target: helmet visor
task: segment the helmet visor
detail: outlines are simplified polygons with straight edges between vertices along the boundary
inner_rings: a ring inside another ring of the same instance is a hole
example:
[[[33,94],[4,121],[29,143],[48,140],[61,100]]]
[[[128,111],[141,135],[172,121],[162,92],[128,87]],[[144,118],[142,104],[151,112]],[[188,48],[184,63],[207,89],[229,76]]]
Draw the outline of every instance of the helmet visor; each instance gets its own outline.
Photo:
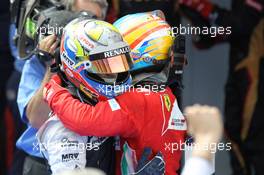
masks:
[[[130,69],[129,59],[131,59],[129,54],[124,54],[120,55],[108,58],[96,60],[92,61],[93,69],[94,69],[98,70],[95,72],[105,74],[115,73],[119,73],[129,71]]]
[[[130,54],[130,50],[129,46],[123,46],[125,47],[121,47],[114,49],[110,50],[106,50],[102,51],[100,47],[99,50],[101,50],[100,53],[95,53],[90,55],[89,58],[89,59],[91,62],[93,72],[99,73],[102,74],[108,74],[119,73],[129,71],[132,65],[132,62]]]

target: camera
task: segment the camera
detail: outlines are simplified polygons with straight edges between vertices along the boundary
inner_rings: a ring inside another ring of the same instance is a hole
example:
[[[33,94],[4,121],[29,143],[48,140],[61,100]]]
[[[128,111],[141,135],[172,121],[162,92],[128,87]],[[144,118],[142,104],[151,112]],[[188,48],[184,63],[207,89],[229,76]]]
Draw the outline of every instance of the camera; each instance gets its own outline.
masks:
[[[13,38],[15,42],[18,49],[18,54],[21,59],[29,59],[32,55],[37,54],[40,56],[40,59],[45,58],[43,61],[49,61],[49,55],[41,53],[37,48],[39,42],[48,35],[55,34],[59,41],[63,31],[64,26],[74,19],[81,16],[87,18],[95,18],[95,15],[89,12],[84,11],[82,12],[73,12],[65,9],[64,5],[57,1],[51,0],[15,0],[11,5],[11,9],[12,13],[11,20],[17,27],[17,34]]]

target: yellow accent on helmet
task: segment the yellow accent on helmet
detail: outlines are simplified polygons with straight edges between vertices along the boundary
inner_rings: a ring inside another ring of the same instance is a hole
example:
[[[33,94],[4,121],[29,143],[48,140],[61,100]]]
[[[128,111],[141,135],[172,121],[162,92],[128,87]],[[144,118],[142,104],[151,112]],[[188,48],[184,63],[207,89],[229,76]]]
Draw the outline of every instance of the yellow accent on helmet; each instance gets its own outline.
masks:
[[[118,33],[119,33],[118,29],[111,24],[104,21],[96,21],[95,23],[99,25],[103,26],[112,30]]]
[[[87,35],[92,39],[95,41],[98,41],[100,38],[104,30],[100,26],[95,28],[94,28],[86,31]]]
[[[97,21],[93,24],[95,24],[94,28],[90,28],[90,29],[85,31],[88,36],[95,41],[98,41],[103,33],[104,33],[105,30],[108,29],[115,32],[119,33],[118,29],[117,29],[112,25],[106,22],[102,21]]]
[[[73,40],[75,45],[77,49],[76,54],[77,57],[81,57],[85,56],[84,53],[84,51],[81,45],[77,39],[75,39]]]
[[[114,23],[114,26],[118,28],[119,31],[122,35],[124,39],[129,45],[131,49],[134,66],[134,70],[153,66],[157,65],[164,64],[169,61],[171,53],[171,49],[173,46],[175,37],[172,34],[170,25],[162,18],[158,16],[153,13],[136,13],[138,14],[127,15],[121,18]]]

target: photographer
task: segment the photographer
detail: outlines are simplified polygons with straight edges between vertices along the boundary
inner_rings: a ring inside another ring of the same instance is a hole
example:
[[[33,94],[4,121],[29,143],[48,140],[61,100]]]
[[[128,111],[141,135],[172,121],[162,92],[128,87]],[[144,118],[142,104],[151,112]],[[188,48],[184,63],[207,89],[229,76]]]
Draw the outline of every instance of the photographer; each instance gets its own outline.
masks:
[[[35,55],[25,62],[22,73],[21,80],[19,85],[18,96],[17,100],[22,120],[28,124],[28,128],[23,134],[17,142],[17,146],[28,154],[24,163],[24,169],[23,174],[26,175],[44,175],[49,174],[46,167],[45,161],[42,157],[37,143],[36,136],[37,129],[48,117],[50,110],[48,106],[44,102],[42,99],[42,95],[43,85],[48,82],[51,76],[50,68],[49,67],[50,63],[48,62],[44,63],[39,60],[38,56]],[[89,1],[83,0],[77,0],[75,1],[63,1],[63,2],[67,9],[77,11],[84,11],[82,10],[90,11],[99,18],[104,18],[106,13],[107,7],[107,2],[103,0],[93,0]],[[58,44],[58,40],[54,34],[49,36],[48,36],[39,42],[38,49],[42,51],[47,52],[52,55],[54,52]]]

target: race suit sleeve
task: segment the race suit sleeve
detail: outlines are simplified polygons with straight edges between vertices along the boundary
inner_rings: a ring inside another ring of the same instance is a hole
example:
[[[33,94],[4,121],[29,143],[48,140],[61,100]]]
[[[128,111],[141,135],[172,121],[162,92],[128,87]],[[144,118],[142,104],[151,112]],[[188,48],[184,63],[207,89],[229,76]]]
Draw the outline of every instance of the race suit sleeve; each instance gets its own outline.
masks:
[[[73,98],[69,92],[65,89],[57,85],[56,90],[52,90],[52,94],[53,93],[48,101],[49,105],[54,113],[58,114],[57,115],[65,126],[67,128],[81,135],[91,135],[101,137],[113,136],[118,135],[125,137],[129,137],[131,135],[135,132],[135,128],[133,125],[133,121],[129,118],[129,114],[127,109],[121,108],[118,102],[114,99],[109,100],[100,102],[95,106],[91,106],[87,104],[82,103],[78,100]]]
[[[48,161],[52,174],[58,174],[62,172],[67,170],[81,169],[85,168],[86,164],[86,151],[91,149],[90,145],[87,145],[87,136],[81,136],[75,133],[64,127],[60,121],[55,115],[50,118],[44,123],[38,131],[37,136],[40,146],[40,150],[44,156]]]
[[[191,157],[186,163],[184,167],[183,172],[182,171],[181,175],[210,175],[212,171],[211,171],[213,167],[210,163],[209,161],[199,157]]]

